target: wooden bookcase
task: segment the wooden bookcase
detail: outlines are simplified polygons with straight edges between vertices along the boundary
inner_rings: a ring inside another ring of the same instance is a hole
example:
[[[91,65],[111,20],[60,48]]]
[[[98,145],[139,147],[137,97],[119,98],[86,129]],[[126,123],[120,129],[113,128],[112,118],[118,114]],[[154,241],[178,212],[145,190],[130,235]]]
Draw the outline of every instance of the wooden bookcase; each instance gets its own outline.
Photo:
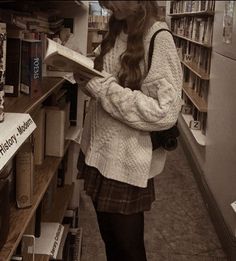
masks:
[[[30,223],[32,218],[35,214],[37,208],[42,201],[45,194],[48,188],[64,157],[58,157],[46,156],[42,164],[35,167],[34,176],[34,191],[32,205],[31,207],[22,209],[17,208],[15,202],[10,205],[10,228],[6,242],[0,252],[0,261],[9,261],[17,248],[25,231]],[[39,97],[32,98],[26,95],[21,95],[18,97],[5,97],[5,112],[29,113],[30,115],[34,113],[50,95],[59,90],[65,82],[65,79],[58,77],[44,77],[42,81],[42,91]],[[86,54],[87,42],[88,10],[88,5],[82,1],[26,1],[34,4],[45,5],[45,2],[53,8],[64,9],[65,5],[68,7],[65,13],[67,17],[75,17],[76,29],[76,37],[81,36],[79,44],[82,53]],[[62,222],[65,212],[71,200],[74,188],[74,184],[70,185],[66,185],[57,188],[53,208],[49,213],[42,216],[42,221],[47,222]],[[11,7],[15,5],[19,5],[19,1],[1,1],[0,8],[4,8],[4,4]],[[47,255],[36,255],[36,261],[45,261],[51,258]],[[70,146],[70,141],[66,141],[65,146],[65,154]],[[79,23],[78,12],[81,13],[82,22]]]
[[[214,1],[169,1],[169,9],[167,11],[170,21],[170,25],[179,54],[183,70],[183,88],[182,97],[184,101],[183,109],[180,117],[185,122],[194,138],[200,146],[205,146],[206,142],[207,118],[207,109],[208,111],[207,101],[209,89],[211,56],[212,48],[212,38],[214,15]]]

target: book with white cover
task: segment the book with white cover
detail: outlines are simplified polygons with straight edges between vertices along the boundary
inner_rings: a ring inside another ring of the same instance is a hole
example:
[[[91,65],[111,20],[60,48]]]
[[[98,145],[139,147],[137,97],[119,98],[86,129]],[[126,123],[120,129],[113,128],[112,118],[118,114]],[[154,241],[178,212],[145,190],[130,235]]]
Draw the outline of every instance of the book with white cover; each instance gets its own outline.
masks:
[[[56,259],[61,241],[64,229],[64,227],[62,224],[54,222],[42,222],[41,225],[41,233],[40,237],[35,239],[35,254],[43,254],[51,256],[52,259]]]
[[[95,66],[94,65],[93,61],[89,58],[75,51],[56,42],[50,39],[48,39],[48,45],[44,60],[45,63],[54,67],[58,70],[60,71],[71,72],[77,72],[81,71],[86,73],[91,74],[91,78],[95,76],[98,76],[105,77],[105,72],[101,72],[93,68]]]

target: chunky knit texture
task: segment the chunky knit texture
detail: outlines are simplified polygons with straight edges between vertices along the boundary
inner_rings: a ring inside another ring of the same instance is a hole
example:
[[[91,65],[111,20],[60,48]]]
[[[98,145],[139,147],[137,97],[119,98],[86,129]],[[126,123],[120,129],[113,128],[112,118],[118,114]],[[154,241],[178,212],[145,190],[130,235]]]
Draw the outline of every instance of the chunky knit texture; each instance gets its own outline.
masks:
[[[89,81],[85,88],[90,92],[92,97],[86,117],[82,138],[81,148],[85,156],[85,160],[86,164],[95,167],[106,177],[140,187],[146,187],[148,179],[160,173],[163,169],[166,156],[166,152],[162,148],[152,151],[152,147],[149,131],[168,129],[176,123],[182,102],[181,98],[182,72],[181,66],[174,42],[170,33],[163,31],[157,35],[155,41],[151,67],[142,84],[141,91],[133,91],[118,84],[116,77],[120,67],[119,57],[125,51],[127,44],[127,36],[123,32],[117,37],[114,48],[104,56],[104,70],[112,75],[104,78],[96,77]],[[158,30],[162,28],[168,28],[165,22],[156,22],[146,33],[144,38],[145,54],[145,60],[139,63],[144,76],[147,70],[148,51],[151,37]]]

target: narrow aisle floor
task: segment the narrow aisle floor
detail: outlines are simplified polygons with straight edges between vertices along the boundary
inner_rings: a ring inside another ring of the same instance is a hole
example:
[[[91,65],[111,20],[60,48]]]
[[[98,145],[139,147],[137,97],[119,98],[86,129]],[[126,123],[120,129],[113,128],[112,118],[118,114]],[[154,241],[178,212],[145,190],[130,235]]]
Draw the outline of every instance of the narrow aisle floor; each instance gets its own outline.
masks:
[[[156,194],[156,200],[152,206],[152,210],[145,213],[145,241],[148,261],[227,261],[226,255],[223,251],[202,199],[193,175],[182,148],[180,146],[176,151],[169,153],[164,172],[155,178]],[[82,193],[80,208],[80,225],[83,229],[82,254],[82,261],[106,261],[103,243],[100,236],[94,210],[89,197],[83,191]]]

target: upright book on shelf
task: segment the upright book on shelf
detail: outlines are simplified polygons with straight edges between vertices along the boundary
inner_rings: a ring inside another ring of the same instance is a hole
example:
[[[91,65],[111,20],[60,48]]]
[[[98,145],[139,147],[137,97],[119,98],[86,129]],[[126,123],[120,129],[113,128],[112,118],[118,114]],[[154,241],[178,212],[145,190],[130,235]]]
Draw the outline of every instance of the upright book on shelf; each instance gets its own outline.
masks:
[[[33,154],[33,145],[31,139],[28,139],[21,147],[18,152],[16,156],[16,201],[18,208],[24,208],[32,206],[33,190],[34,161]]]
[[[4,88],[6,97],[7,96],[13,96],[17,97],[19,94],[20,90],[21,70],[21,46],[22,40],[19,38],[7,38],[7,46],[6,67],[6,79]]]
[[[31,96],[32,97],[38,97],[41,93],[42,68],[42,52],[41,41],[39,40],[22,40],[21,67],[21,83],[20,88],[21,92],[22,92]]]
[[[6,61],[6,24],[4,23],[0,23],[0,123],[4,121],[4,87],[5,79]]]
[[[45,110],[44,108],[40,108],[36,113],[34,116],[32,116],[35,122],[37,127],[33,134],[34,140],[34,159],[35,165],[41,165],[43,162],[45,154]]]

